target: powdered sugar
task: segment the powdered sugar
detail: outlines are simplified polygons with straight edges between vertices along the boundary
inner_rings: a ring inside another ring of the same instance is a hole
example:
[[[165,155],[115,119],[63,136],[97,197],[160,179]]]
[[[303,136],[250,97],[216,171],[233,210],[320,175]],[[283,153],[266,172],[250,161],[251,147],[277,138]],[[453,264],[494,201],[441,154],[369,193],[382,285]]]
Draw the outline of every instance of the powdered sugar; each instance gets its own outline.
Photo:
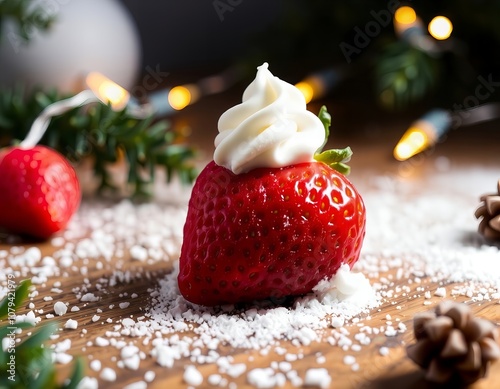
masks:
[[[354,371],[363,371],[364,366],[357,353],[370,346],[376,347],[376,358],[385,359],[407,329],[396,314],[384,318],[382,324],[375,326],[362,324],[366,317],[376,313],[379,304],[393,305],[396,311],[402,307],[394,303],[400,298],[420,298],[423,307],[447,296],[463,295],[473,301],[499,300],[500,256],[498,247],[486,245],[476,232],[477,221],[472,217],[480,194],[491,191],[498,177],[497,171],[462,169],[458,172],[438,173],[425,184],[385,177],[374,177],[357,185],[365,200],[368,212],[367,234],[361,258],[351,274],[344,266],[332,282],[322,281],[312,294],[291,300],[269,301],[252,305],[206,308],[189,303],[179,294],[176,277],[178,252],[181,244],[186,205],[157,203],[135,205],[128,201],[107,205],[86,202],[63,237],[56,238],[54,252],[43,258],[39,249],[12,246],[9,250],[0,251],[0,281],[5,285],[3,275],[14,271],[17,277],[36,277],[36,290],[31,291],[29,311],[17,316],[17,321],[40,322],[63,312],[67,331],[81,332],[86,340],[86,347],[116,349],[117,361],[93,362],[90,374],[100,378],[103,386],[118,378],[120,369],[138,370],[136,379],[149,382],[155,379],[154,371],[144,374],[146,359],[167,368],[191,365],[185,376],[193,387],[199,381],[200,365],[213,364],[217,372],[203,377],[200,386],[208,384],[229,387],[236,380],[243,380],[256,387],[287,384],[298,386],[306,383],[323,386],[336,371],[327,354],[314,356],[310,371],[297,370],[296,364],[304,359],[302,348],[320,343],[336,348],[340,354],[340,364]],[[66,343],[59,342],[57,361],[68,364],[71,354],[87,354],[83,349],[65,349]],[[269,356],[273,363],[252,369],[251,359],[255,355]],[[224,352],[229,349],[247,349],[250,356],[236,360]],[[77,288],[68,288],[65,282],[69,276],[81,283]],[[135,285],[143,280],[139,289],[129,288],[128,293],[120,293],[122,285]],[[430,289],[422,282],[427,278],[440,286]],[[373,341],[381,337],[389,342],[382,347]],[[87,378],[83,384],[94,387],[95,381]],[[0,298],[6,294],[7,288],[1,287]],[[163,271],[150,273],[149,266]],[[453,281],[463,281],[455,285],[448,285]],[[138,388],[146,383],[137,381]]]
[[[498,171],[472,168],[430,176],[424,186],[420,180],[414,184],[387,178],[376,177],[372,182],[376,187],[365,192],[364,198],[369,214],[367,221],[367,233],[363,249],[363,259],[360,263],[361,267],[366,273],[374,262],[379,269],[381,263],[391,267],[403,267],[407,270],[450,282],[458,282],[471,281],[488,283],[496,288],[500,287],[500,254],[498,246],[489,246],[476,232],[478,223],[473,216],[480,194],[491,192],[494,184],[498,178]]]
[[[298,344],[307,345],[314,341],[320,341],[321,335],[316,331],[330,327],[330,316],[342,317],[347,320],[378,305],[376,293],[370,287],[363,290],[363,299],[359,296],[350,303],[347,299],[343,300],[332,291],[332,286],[325,281],[321,285],[320,292],[297,299],[290,309],[279,305],[266,308],[264,304],[260,307],[254,306],[239,309],[233,306],[226,306],[219,308],[209,308],[195,305],[188,302],[180,295],[177,285],[177,276],[178,268],[176,264],[174,271],[159,281],[160,287],[148,315],[152,323],[162,323],[162,329],[173,333],[181,329],[192,329],[196,333],[203,335],[205,345],[224,343],[239,348],[259,349],[274,344],[281,339],[287,339]],[[343,278],[349,272],[345,268]],[[179,323],[188,323],[183,325],[179,329]],[[155,326],[151,326],[151,331],[156,330]],[[321,293],[321,301],[317,298]],[[143,322],[137,325],[144,326]]]
[[[197,386],[201,385],[203,381],[203,377],[201,373],[199,372],[195,366],[191,365],[190,365],[185,368],[185,371],[183,377],[184,381],[188,384],[193,386]]]
[[[330,387],[331,379],[327,369],[323,368],[311,368],[307,370],[305,377],[304,384],[307,386],[320,387],[318,388],[325,389]]]

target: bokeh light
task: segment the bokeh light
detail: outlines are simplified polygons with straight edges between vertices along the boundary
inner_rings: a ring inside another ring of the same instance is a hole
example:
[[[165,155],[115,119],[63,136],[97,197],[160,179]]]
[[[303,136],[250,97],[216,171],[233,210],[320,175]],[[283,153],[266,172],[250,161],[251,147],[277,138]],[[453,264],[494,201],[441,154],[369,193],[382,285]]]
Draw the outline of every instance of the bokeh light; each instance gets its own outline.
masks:
[[[86,78],[86,82],[88,86],[101,101],[106,104],[109,103],[114,110],[121,110],[126,106],[130,98],[130,93],[122,87],[102,74],[97,72],[90,72]]]
[[[306,103],[308,103],[313,99],[314,95],[314,90],[313,86],[309,83],[305,81],[301,81],[303,82],[300,82],[295,85],[300,91],[304,96]]]
[[[449,19],[443,16],[437,16],[431,20],[428,26],[428,31],[435,39],[440,40],[444,40],[449,38],[453,29],[453,25]]]
[[[176,86],[170,90],[168,97],[169,104],[176,110],[181,110],[190,104],[192,99],[191,92],[187,87],[183,86]]]
[[[408,6],[403,6],[396,10],[394,17],[396,22],[402,24],[411,24],[415,22],[417,17],[415,12],[414,9]]]
[[[417,127],[410,127],[407,131],[403,136],[397,145],[394,150],[394,157],[400,161],[404,161],[424,150],[429,146],[429,138],[426,132],[421,129]]]

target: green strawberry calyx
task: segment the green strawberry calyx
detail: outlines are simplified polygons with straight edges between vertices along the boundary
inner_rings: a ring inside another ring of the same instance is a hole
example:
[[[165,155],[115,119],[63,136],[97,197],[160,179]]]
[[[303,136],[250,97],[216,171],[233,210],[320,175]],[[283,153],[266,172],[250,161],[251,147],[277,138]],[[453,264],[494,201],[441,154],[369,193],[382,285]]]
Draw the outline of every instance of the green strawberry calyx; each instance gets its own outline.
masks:
[[[326,144],[330,133],[331,116],[328,112],[326,107],[322,106],[319,112],[318,116],[322,123],[325,129],[325,138],[324,142],[314,155],[315,160],[326,164],[333,169],[345,175],[350,174],[350,167],[345,163],[349,162],[353,153],[350,147],[347,147],[343,149],[333,149],[322,151]]]

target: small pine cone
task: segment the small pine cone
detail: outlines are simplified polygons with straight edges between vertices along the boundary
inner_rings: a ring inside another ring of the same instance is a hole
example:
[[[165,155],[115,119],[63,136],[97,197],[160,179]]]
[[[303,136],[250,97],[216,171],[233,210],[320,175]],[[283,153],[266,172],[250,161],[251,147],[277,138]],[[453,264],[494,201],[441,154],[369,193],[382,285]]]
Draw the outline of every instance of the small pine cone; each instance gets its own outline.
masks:
[[[483,236],[489,240],[500,240],[500,179],[497,186],[497,193],[484,195],[480,199],[482,202],[475,213],[476,218],[481,219],[478,230]]]
[[[417,343],[407,346],[407,356],[426,371],[426,379],[438,383],[454,382],[458,385],[468,385],[486,376],[489,364],[500,358],[500,334],[497,327],[490,321],[472,316],[470,309],[467,305],[450,301],[442,301],[434,311],[425,312],[414,316],[414,333]]]

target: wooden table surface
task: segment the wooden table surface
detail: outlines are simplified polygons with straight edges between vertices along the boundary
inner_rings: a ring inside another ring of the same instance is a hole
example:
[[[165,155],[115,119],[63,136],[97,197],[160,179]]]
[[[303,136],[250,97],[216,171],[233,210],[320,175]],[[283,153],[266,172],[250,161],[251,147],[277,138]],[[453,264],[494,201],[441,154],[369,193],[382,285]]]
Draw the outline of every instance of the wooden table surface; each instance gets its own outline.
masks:
[[[118,374],[117,381],[112,383],[99,379],[99,388],[121,388],[128,384],[143,380],[145,371],[155,371],[156,379],[147,388],[182,388],[188,385],[183,381],[184,365],[191,363],[184,357],[171,368],[160,367],[149,354],[152,347],[142,345],[142,338],[121,338],[136,345],[148,355],[141,363],[138,371],[117,368],[116,361],[120,359],[119,351],[114,347],[101,347],[86,344],[112,330],[122,318],[142,316],[150,301],[149,289],[172,270],[173,260],[168,260],[147,264],[129,260],[125,257],[119,260],[121,271],[130,270],[134,274],[142,271],[143,277],[107,288],[100,301],[85,303],[78,301],[72,290],[90,282],[92,291],[98,293],[95,288],[96,282],[100,277],[109,276],[118,258],[113,258],[99,269],[95,261],[76,260],[77,269],[68,271],[68,276],[54,276],[46,283],[35,286],[38,293],[32,300],[37,309],[44,309],[42,324],[55,319],[63,324],[70,318],[79,322],[79,330],[62,330],[56,342],[66,339],[72,340],[71,354],[85,356],[88,362],[97,358],[106,366],[112,367]],[[420,388],[431,387],[423,378],[423,374],[405,355],[405,345],[413,341],[412,320],[415,313],[433,308],[442,298],[434,296],[430,299],[423,299],[424,290],[433,293],[439,285],[424,276],[417,292],[417,284],[410,285],[412,292],[398,295],[383,301],[381,306],[370,313],[370,318],[361,315],[363,325],[378,327],[386,325],[388,314],[395,324],[397,319],[409,328],[391,338],[383,335],[372,336],[372,343],[354,354],[329,345],[325,342],[297,347],[285,341],[280,341],[288,350],[303,354],[303,358],[291,363],[302,379],[309,367],[324,367],[328,369],[332,378],[331,388]],[[356,152],[352,165],[357,173],[353,173],[352,181],[361,180],[364,175],[373,173],[398,174],[402,167],[391,158],[391,150],[406,122],[401,120],[396,123],[363,123],[356,133],[351,134],[345,125],[337,139],[342,143],[350,142]],[[419,180],[419,169],[433,163],[438,156],[445,156],[456,166],[464,166],[473,161],[479,161],[487,166],[500,166],[498,147],[500,141],[496,132],[485,129],[479,140],[458,132],[435,151],[413,166],[415,179]],[[189,120],[193,131],[193,142],[202,145],[206,151],[205,157],[210,155],[214,131],[202,131],[203,126],[214,128],[216,116],[209,104],[203,115],[194,115],[193,111],[182,112],[174,121],[177,126]],[[222,346],[217,351],[222,355],[232,355],[235,362],[245,362],[249,369],[269,367],[273,361],[282,361],[284,357],[272,351],[265,356],[255,350],[240,350]],[[458,296],[455,300],[468,302],[474,313],[500,324],[500,307],[496,301],[473,302],[463,296]],[[500,387],[500,363],[493,365],[488,378],[475,384],[473,388],[491,388]],[[45,314],[53,312],[54,302],[59,300],[81,309],[76,312],[68,312],[61,318],[45,319]],[[110,305],[119,303],[125,293],[138,295],[134,303],[123,309],[106,309]],[[378,276],[392,280],[391,289],[408,285],[407,278],[395,279],[395,268]],[[219,371],[215,363],[197,366],[206,378],[201,387],[208,387],[206,377]],[[351,367],[343,362],[344,355],[353,354],[360,367],[359,371],[353,372]],[[48,242],[35,244],[46,255],[51,255],[57,248]],[[230,380],[240,388],[251,387],[246,380],[246,373]],[[356,333],[357,323],[345,325],[351,337]],[[57,281],[61,283],[63,292],[59,294],[50,290]],[[0,250],[9,250],[13,247],[3,237]],[[70,365],[60,365],[61,378],[67,374]],[[379,350],[383,345],[391,350],[387,356],[380,355]],[[100,307],[102,312],[98,321],[93,322],[92,318]],[[318,351],[327,359],[321,365],[317,361]],[[87,375],[99,378],[99,373],[87,368]],[[85,264],[89,272],[83,276],[78,269]],[[227,107],[216,101],[218,114]],[[449,296],[454,284],[445,285]],[[432,305],[424,307],[424,301],[429,301]],[[47,296],[51,296],[53,300],[45,302]],[[80,328],[85,328],[88,332],[83,334]],[[24,247],[31,247],[34,243],[28,243]]]

